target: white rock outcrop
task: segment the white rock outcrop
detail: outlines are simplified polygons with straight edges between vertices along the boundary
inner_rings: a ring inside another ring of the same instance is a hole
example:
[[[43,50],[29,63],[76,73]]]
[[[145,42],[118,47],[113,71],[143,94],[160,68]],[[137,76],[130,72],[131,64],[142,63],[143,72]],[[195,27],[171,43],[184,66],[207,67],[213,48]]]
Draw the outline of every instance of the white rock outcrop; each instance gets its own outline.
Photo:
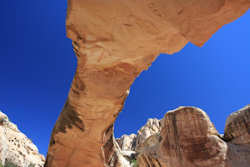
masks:
[[[147,122],[137,133],[138,134],[124,135],[117,139],[117,143],[118,143],[121,150],[124,151],[134,151],[144,143],[149,137],[160,133],[161,127],[161,121],[155,118],[149,118]]]
[[[121,150],[126,151],[130,151],[135,150],[135,147],[137,136],[136,134],[132,134],[130,135],[124,135],[120,137],[122,138],[117,139],[117,141]]]
[[[0,110],[0,163],[3,165],[7,163],[11,163],[17,166],[18,167],[43,167],[45,160],[44,156],[40,154],[37,148],[32,142],[32,141],[25,136],[22,132],[20,132],[16,125],[9,121],[8,117],[3,113]]]

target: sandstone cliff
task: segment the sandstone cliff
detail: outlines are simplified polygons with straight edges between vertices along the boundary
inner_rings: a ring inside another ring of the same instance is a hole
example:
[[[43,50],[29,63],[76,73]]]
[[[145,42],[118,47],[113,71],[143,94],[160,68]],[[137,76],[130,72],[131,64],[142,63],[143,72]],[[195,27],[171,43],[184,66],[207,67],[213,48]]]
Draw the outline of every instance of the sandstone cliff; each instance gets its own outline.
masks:
[[[117,149],[113,137],[113,124],[120,111],[121,111],[129,89],[134,80],[142,71],[147,69],[160,53],[167,53],[171,54],[180,51],[189,41],[199,46],[203,45],[216,31],[224,25],[233,21],[245,13],[250,7],[250,0],[215,0],[211,1],[205,0],[93,0],[68,0],[68,11],[66,24],[67,30],[67,35],[73,42],[73,47],[77,57],[78,61],[77,69],[75,75],[67,101],[53,131],[45,167],[98,167],[109,166],[110,162],[114,163],[114,156]]]
[[[225,129],[225,135],[221,136],[217,131],[204,111],[193,107],[181,107],[167,113],[162,121],[162,129],[160,133],[160,137],[150,146],[146,146],[142,152],[141,151],[137,157],[138,165],[140,167],[170,167],[168,166],[183,167],[185,166],[190,167],[249,167],[250,161],[250,116],[250,105],[234,113],[228,118]]]
[[[167,167],[171,166],[178,167],[214,167],[249,167],[250,163],[250,106],[248,106],[230,115],[227,120],[225,128],[225,135],[220,135],[217,131],[204,111],[200,109],[192,107],[181,107],[175,110],[167,112],[165,116],[161,121],[154,119],[154,124],[151,123],[153,119],[149,119],[146,125],[139,130],[137,134],[127,135],[122,136],[120,139],[117,139],[120,151],[118,152],[117,161],[121,162],[121,166],[142,167]],[[128,165],[124,165],[124,161],[118,160],[122,158],[127,160]],[[141,143],[137,140],[142,137],[144,139]],[[140,133],[147,128],[146,132]],[[155,129],[155,131],[151,131],[150,129]]]
[[[16,125],[9,121],[8,117],[4,114],[5,113],[0,112],[0,165],[7,166],[7,164],[12,167],[43,167],[44,163],[45,163],[45,159],[43,155],[39,154],[37,147],[33,144],[31,140],[27,138],[24,134],[19,131]]]

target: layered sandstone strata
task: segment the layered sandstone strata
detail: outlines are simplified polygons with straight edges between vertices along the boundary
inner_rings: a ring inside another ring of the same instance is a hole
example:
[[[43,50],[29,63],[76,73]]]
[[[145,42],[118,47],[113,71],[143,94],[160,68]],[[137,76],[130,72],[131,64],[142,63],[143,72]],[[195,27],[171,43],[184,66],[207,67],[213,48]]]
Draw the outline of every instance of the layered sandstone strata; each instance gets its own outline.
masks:
[[[53,131],[45,167],[97,167],[108,166],[113,161],[112,156],[115,155],[115,150],[113,135],[113,124],[115,120],[122,108],[129,91],[128,91],[135,78],[144,70],[146,70],[160,53],[167,53],[171,54],[180,51],[189,41],[199,46],[203,44],[220,28],[224,25],[233,21],[245,13],[250,6],[250,0],[215,0],[211,1],[203,0],[107,0],[68,0],[67,31],[67,36],[73,41],[73,45],[78,61],[77,69],[67,101]]]
[[[149,146],[144,147],[144,150],[137,155],[138,167],[167,167],[171,166],[180,167],[214,167],[212,166],[221,167],[249,167],[250,161],[250,116],[250,106],[248,106],[232,114],[228,119],[225,129],[225,135],[221,136],[217,131],[205,112],[197,108],[191,107],[181,107],[166,114],[163,120],[162,130],[159,138]]]
[[[5,113],[0,112],[0,166],[9,164],[9,166],[18,167],[43,167],[45,162],[45,158],[39,152],[37,148],[32,142],[31,140],[27,138],[24,134],[20,132],[16,125],[9,121],[8,117],[4,114]]]

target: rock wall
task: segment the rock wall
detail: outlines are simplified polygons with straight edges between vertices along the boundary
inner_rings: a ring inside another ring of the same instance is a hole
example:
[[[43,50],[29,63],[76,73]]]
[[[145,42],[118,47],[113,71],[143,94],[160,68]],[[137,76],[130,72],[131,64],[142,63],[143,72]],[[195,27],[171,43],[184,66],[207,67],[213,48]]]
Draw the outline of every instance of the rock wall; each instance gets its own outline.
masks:
[[[117,139],[116,140],[119,146],[122,151],[137,151],[137,153],[140,149],[140,147],[143,147],[143,143],[151,136],[160,134],[161,128],[161,121],[155,118],[153,119],[148,119],[147,123],[137,132],[137,134],[124,135]]]
[[[233,21],[245,13],[250,7],[250,0],[215,0],[211,1],[201,0],[107,0],[68,0],[68,11],[66,23],[67,31],[67,36],[72,40],[74,50],[78,60],[77,70],[68,96],[68,99],[52,133],[51,140],[45,167],[97,167],[108,166],[111,162],[115,147],[113,142],[113,124],[115,120],[122,108],[130,87],[134,80],[142,71],[147,69],[160,53],[166,53],[170,54],[180,51],[189,41],[199,46],[203,44],[220,28],[224,25]]]
[[[221,167],[249,167],[250,161],[250,116],[250,106],[248,106],[232,114],[228,119],[225,129],[225,135],[221,136],[217,131],[207,115],[200,109],[192,107],[181,107],[166,114],[163,120],[163,126],[160,135],[159,140],[157,140],[150,146],[146,146],[143,151],[137,156],[138,166],[141,167],[167,167],[171,166],[178,167],[214,167],[212,166]]]
[[[136,158],[140,152],[144,152],[144,149],[150,148],[149,147],[151,143],[155,144],[153,139],[154,137],[159,135],[161,130],[161,125],[160,120],[159,120],[155,118],[153,119],[148,119],[147,123],[137,132],[137,134],[124,135],[119,138],[117,138],[115,142],[117,142],[118,146],[118,149],[117,154],[120,156],[117,156],[117,161],[121,161],[121,157],[125,160],[128,165],[124,165],[124,161],[120,163],[126,167],[131,167],[135,166]],[[108,165],[112,166],[114,165],[110,164]],[[157,140],[158,142],[158,138],[156,138]]]
[[[4,165],[11,164],[15,165],[17,167],[43,167],[44,163],[45,163],[45,159],[39,152],[37,148],[24,134],[19,131],[16,125],[9,121],[8,117],[4,114],[5,113],[0,112],[0,164]]]

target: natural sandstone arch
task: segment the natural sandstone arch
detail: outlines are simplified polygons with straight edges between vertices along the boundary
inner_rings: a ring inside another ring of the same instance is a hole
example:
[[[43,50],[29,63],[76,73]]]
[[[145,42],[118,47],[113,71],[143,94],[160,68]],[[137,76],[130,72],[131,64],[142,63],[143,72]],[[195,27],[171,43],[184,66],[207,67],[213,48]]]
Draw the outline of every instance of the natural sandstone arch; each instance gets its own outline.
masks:
[[[47,158],[46,167],[97,167],[108,166],[111,156],[114,152],[113,137],[113,124],[122,107],[127,95],[130,86],[134,80],[142,71],[147,69],[156,58],[159,53],[166,53],[170,54],[180,51],[189,41],[201,47],[220,27],[233,21],[245,13],[250,8],[250,0],[148,0],[68,0],[67,31],[67,35],[73,42],[73,47],[78,59],[78,64],[77,69],[69,94],[68,99],[53,131],[50,144]]]

